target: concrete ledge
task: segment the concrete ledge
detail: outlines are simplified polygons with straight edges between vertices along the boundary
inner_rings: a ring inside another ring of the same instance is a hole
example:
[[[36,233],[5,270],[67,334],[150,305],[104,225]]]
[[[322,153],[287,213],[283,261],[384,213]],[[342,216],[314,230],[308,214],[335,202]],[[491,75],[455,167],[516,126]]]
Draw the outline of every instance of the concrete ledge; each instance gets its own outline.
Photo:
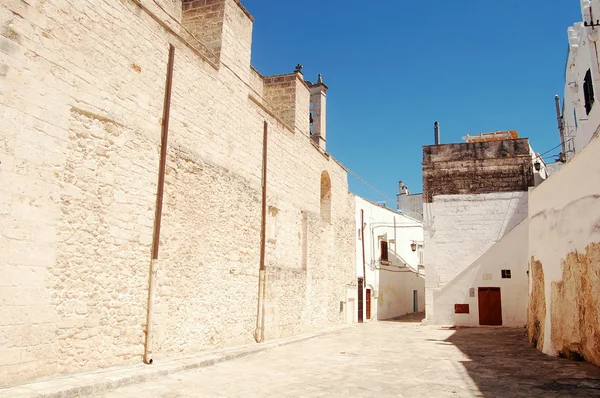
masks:
[[[306,340],[322,335],[339,332],[353,326],[351,325],[339,325],[316,332],[304,334],[288,338],[270,341],[265,343],[204,351],[193,355],[171,359],[157,360],[153,365],[146,365],[142,363],[135,365],[112,367],[88,372],[56,377],[25,384],[0,389],[0,398],[14,398],[37,397],[54,398],[96,394],[130,384],[138,383],[177,372],[187,371],[246,356],[270,349]]]

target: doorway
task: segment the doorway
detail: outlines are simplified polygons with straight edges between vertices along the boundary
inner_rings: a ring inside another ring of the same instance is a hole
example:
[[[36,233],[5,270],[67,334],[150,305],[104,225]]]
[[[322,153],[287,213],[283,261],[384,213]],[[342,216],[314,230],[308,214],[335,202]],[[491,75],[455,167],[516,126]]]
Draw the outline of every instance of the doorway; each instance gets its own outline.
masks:
[[[503,325],[502,324],[501,292],[499,287],[479,287],[478,292],[479,318],[479,325],[499,326]]]
[[[413,290],[413,312],[418,312],[418,292],[417,290]]]
[[[371,289],[366,289],[366,319],[369,320],[371,319]]]

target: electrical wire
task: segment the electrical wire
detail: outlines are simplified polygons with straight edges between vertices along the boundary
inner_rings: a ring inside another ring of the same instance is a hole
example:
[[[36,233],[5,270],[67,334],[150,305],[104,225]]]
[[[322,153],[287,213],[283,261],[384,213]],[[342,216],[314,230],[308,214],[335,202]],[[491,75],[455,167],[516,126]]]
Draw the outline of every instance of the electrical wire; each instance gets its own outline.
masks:
[[[359,176],[354,172],[346,167],[349,173],[359,180],[361,182],[371,189],[375,192],[382,196],[382,197],[386,199],[386,203],[389,199],[390,202],[395,203],[395,200],[389,197],[380,191],[361,177]]]
[[[563,141],[554,147],[541,154],[536,154],[535,159],[542,159],[543,161],[543,156],[548,153],[567,143],[575,138],[576,137],[572,137],[567,140]]]

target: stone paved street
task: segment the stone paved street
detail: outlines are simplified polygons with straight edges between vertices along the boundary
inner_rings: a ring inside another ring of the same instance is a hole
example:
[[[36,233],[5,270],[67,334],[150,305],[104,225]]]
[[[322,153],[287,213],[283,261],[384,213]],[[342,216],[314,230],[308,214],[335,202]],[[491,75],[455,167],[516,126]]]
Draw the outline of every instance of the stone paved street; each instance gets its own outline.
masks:
[[[453,330],[423,325],[415,319],[405,318],[400,321],[389,321],[366,324],[301,342],[269,350],[250,356],[189,372],[174,374],[148,382],[106,392],[98,397],[319,397],[600,397],[600,369],[586,363],[554,358],[540,353],[527,345],[524,329],[486,328],[468,328]]]

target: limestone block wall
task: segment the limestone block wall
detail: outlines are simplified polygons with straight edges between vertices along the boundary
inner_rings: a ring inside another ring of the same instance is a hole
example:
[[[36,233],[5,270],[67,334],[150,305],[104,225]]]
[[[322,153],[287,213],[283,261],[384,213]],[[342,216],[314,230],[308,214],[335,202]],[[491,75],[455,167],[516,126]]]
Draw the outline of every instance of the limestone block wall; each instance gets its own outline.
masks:
[[[600,149],[600,141],[595,139],[579,152],[576,156],[531,193],[529,203],[529,225],[530,296],[528,329],[531,342],[545,353],[586,360],[600,366],[600,315],[598,298],[600,294],[600,192],[600,167],[596,157]]]
[[[235,0],[225,0],[224,28],[233,39],[238,25],[245,25],[237,40],[224,40],[220,65],[207,59],[175,30],[172,16],[153,12],[148,1],[83,0],[75,2],[57,0],[31,3],[8,1],[0,6],[0,211],[0,386],[45,376],[141,361],[146,323],[147,290],[154,217],[164,92],[169,43],[176,47],[162,229],[159,250],[155,319],[154,358],[198,351],[207,347],[252,342],[256,319],[260,240],[263,122],[269,123],[267,203],[273,210],[274,242],[267,242],[267,338],[283,336],[344,321],[340,303],[346,299],[346,284],[352,283],[354,270],[354,205],[348,190],[345,168],[320,150],[299,130],[288,130],[275,111],[254,98],[263,92],[249,64],[251,19]],[[320,219],[320,181],[323,170],[331,177],[331,223]]]
[[[527,217],[528,192],[499,192],[495,193],[468,195],[442,195],[433,197],[433,203],[424,203],[425,229],[425,237],[426,303],[427,319],[435,320],[435,291],[451,281],[517,225]]]

